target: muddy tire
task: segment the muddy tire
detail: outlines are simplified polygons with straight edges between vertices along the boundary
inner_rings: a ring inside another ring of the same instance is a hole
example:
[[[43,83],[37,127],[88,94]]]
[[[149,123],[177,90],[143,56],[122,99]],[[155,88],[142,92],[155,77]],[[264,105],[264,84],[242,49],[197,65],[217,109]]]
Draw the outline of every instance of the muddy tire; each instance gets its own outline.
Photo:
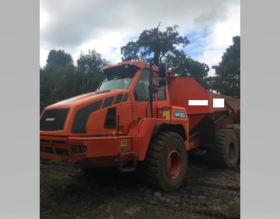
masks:
[[[215,133],[216,139],[216,143],[214,147],[210,149],[208,149],[208,157],[211,163],[216,166],[223,167],[233,167],[237,164],[239,156],[239,146],[237,137],[234,131],[230,129],[217,129]]]
[[[141,178],[144,183],[149,186],[164,191],[172,191],[178,189],[181,185],[184,179],[186,174],[187,162],[187,156],[184,142],[181,136],[176,133],[164,131],[157,134],[152,138],[147,151],[146,156],[144,161],[139,163],[137,171]]]
[[[235,132],[237,137],[239,148],[239,154],[238,163],[240,163],[240,153],[241,155],[240,146],[240,129],[236,129]]]

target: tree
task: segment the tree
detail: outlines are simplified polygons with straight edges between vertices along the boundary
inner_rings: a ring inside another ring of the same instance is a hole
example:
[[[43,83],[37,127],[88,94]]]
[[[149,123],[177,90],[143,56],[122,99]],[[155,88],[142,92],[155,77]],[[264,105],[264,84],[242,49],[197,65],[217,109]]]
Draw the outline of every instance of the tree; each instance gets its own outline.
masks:
[[[63,50],[51,50],[49,53],[47,60],[47,65],[52,65],[65,66],[69,64],[73,64],[73,60],[70,54],[67,53]]]
[[[209,80],[211,83],[211,89],[216,91],[221,94],[236,98],[240,98],[240,36],[237,36],[233,37],[233,45],[226,49],[226,52],[225,52],[222,57],[222,61],[216,66],[211,67],[215,70],[215,75],[214,77],[210,77]]]
[[[72,56],[63,50],[50,50],[47,60],[47,65],[40,69],[40,112],[47,106],[61,100],[66,99],[70,97],[75,96],[80,93],[79,89],[81,89],[81,84],[79,87],[76,71],[76,67],[74,66]]]
[[[79,86],[77,78],[76,69],[73,64],[65,66],[60,66],[52,64],[53,65],[47,65],[40,69],[40,110],[42,111],[45,107],[49,105],[70,97],[78,95],[80,93],[79,89],[81,89],[81,84],[79,88]]]
[[[154,65],[158,66],[158,64],[162,62],[166,62],[168,68],[172,68],[172,74],[176,74],[183,77],[194,77],[201,85],[207,89],[209,89],[209,86],[204,79],[208,75],[209,67],[205,64],[194,60],[185,53],[182,49],[180,50],[179,48],[185,48],[190,42],[186,36],[179,36],[177,29],[179,25],[175,25],[172,27],[167,27],[165,32],[159,30],[159,24],[157,28],[153,28],[149,30],[144,30],[140,35],[138,40],[128,42],[125,46],[121,47],[122,60],[125,61],[139,60],[147,62],[152,61]]]
[[[74,66],[72,56],[63,50],[51,50],[49,53],[46,66],[40,69],[40,111],[42,112],[45,107],[49,105],[68,98],[90,91],[94,91],[103,79],[104,76],[98,72],[103,67],[109,63],[104,59],[102,59],[101,55],[94,50],[89,50],[87,54],[81,53],[79,58],[77,61],[77,66]]]
[[[167,67],[172,69],[172,74],[176,75],[180,77],[192,77],[198,81],[205,89],[209,90],[210,86],[206,79],[206,78],[208,74],[209,68],[205,63],[201,63],[192,59],[192,58],[188,57],[186,53],[182,51],[176,51],[175,50],[174,55],[168,55],[166,58]]]
[[[109,64],[109,62],[102,58],[101,54],[97,53],[94,49],[92,50],[88,50],[88,54],[84,54],[82,51],[79,58],[77,61],[77,65],[78,73],[81,74],[82,82],[81,80],[82,86],[82,93],[84,93],[90,91],[94,91],[103,79],[104,77],[103,75],[99,73],[99,70],[103,67]]]
[[[122,59],[123,61],[140,60],[147,62],[151,59],[154,65],[158,66],[158,65],[167,54],[173,54],[177,51],[176,47],[181,46],[183,49],[188,43],[189,45],[189,40],[185,37],[179,36],[179,34],[176,30],[178,27],[178,25],[174,25],[173,27],[167,27],[165,32],[159,31],[159,24],[157,28],[153,28],[149,30],[144,30],[140,35],[138,41],[132,41],[128,42],[125,46],[121,47],[121,54],[123,55]]]

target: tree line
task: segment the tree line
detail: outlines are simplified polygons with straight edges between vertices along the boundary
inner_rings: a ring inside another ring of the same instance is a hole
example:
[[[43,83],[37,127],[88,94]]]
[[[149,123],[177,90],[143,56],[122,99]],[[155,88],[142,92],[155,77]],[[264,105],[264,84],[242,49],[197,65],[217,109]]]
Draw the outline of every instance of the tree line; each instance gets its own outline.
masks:
[[[212,66],[215,70],[215,76],[211,77],[207,77],[210,69],[205,63],[201,63],[193,59],[189,56],[183,50],[190,42],[186,36],[180,36],[177,30],[178,26],[174,25],[173,27],[167,27],[165,31],[160,31],[158,27],[143,31],[139,36],[138,40],[129,42],[121,48],[122,61],[126,61],[139,60],[152,63],[157,66],[162,62],[166,63],[167,67],[172,69],[172,74],[182,77],[194,77],[205,89],[214,91],[231,97],[240,98],[240,36],[233,37],[233,44],[225,52],[222,57],[222,61],[216,66]],[[97,87],[104,78],[104,76],[98,72],[102,68],[110,63],[106,60],[99,53],[92,49],[85,53],[82,51],[75,66],[71,55],[63,50],[51,50],[48,55],[45,66],[40,68],[40,113],[47,106],[61,100],[81,94],[96,90]]]

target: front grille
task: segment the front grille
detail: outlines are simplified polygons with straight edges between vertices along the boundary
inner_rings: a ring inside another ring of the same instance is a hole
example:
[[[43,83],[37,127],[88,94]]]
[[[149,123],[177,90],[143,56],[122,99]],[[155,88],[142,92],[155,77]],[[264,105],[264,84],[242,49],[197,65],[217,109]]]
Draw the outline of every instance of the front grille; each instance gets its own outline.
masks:
[[[49,147],[44,147],[44,149],[45,153],[49,153],[54,154],[53,148]]]
[[[64,141],[52,140],[52,143],[56,144],[54,143],[59,144],[65,144],[67,142]]]
[[[39,141],[46,143],[50,143],[50,140],[42,139]]]
[[[43,131],[56,131],[63,130],[67,116],[69,112],[69,109],[48,109],[50,110],[45,110],[45,111],[41,118],[40,123],[40,130]]]
[[[68,156],[69,155],[67,150],[65,149],[61,149],[57,148],[55,149],[56,153],[56,154],[60,155],[64,155]]]
[[[72,147],[72,150],[74,154],[81,153],[85,153],[87,149],[87,146],[74,145],[70,146]]]

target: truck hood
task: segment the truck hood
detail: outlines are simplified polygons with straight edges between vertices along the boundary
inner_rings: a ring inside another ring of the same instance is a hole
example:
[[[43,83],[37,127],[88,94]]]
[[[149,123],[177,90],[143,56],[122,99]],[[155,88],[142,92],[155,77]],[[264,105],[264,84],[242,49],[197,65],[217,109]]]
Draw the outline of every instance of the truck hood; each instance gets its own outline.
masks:
[[[119,98],[117,101],[117,96],[124,96],[129,93],[129,90],[107,90],[109,91],[98,92],[94,92],[81,95],[70,98],[56,103],[49,106],[45,108],[40,117],[40,134],[47,135],[72,135],[76,133],[86,133],[86,126],[88,119],[93,112],[96,116],[98,113],[97,119],[103,116],[106,111],[107,114],[107,108],[111,108],[113,104],[115,107],[115,102],[120,103]]]
[[[96,101],[104,99],[108,97],[114,96],[120,94],[126,93],[129,91],[127,90],[109,90],[105,91],[100,91],[88,93],[80,95],[66,99],[48,106],[44,109],[54,109],[71,108],[82,107]]]

